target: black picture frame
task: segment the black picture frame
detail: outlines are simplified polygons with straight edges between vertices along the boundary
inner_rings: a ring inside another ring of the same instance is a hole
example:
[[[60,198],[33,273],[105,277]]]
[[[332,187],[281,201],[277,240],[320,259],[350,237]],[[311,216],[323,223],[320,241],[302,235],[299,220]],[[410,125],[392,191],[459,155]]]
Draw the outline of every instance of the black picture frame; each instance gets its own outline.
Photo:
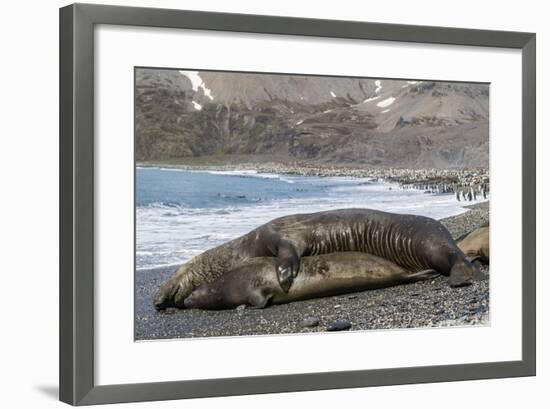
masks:
[[[528,376],[536,375],[536,301],[535,297],[536,187],[535,141],[536,131],[536,35],[532,33],[465,29],[252,15],[81,4],[75,4],[60,8],[60,285],[60,400],[73,405],[81,405],[284,392],[480,379]],[[217,379],[111,385],[96,385],[94,381],[94,69],[94,26],[98,24],[121,25],[323,37],[520,49],[522,56],[522,360],[514,361],[335,372]]]

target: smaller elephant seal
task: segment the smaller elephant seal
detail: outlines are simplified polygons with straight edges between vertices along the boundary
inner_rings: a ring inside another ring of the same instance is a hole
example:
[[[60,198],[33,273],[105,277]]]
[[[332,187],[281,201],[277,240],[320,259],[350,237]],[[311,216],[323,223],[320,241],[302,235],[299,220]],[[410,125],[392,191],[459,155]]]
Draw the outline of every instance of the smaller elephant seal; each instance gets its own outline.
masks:
[[[483,226],[469,233],[457,241],[457,245],[467,257],[473,261],[478,260],[485,264],[489,264],[489,226]]]
[[[302,258],[300,273],[295,279],[291,288],[286,293],[280,286],[275,268],[277,260],[272,257],[264,257],[249,259],[241,265],[210,283],[202,285],[192,292],[184,301],[185,308],[196,308],[212,310],[234,308],[241,305],[263,308],[269,304],[281,304],[295,301],[379,288],[430,279],[440,275],[433,269],[417,272],[411,272],[388,260],[367,253],[353,252],[341,252]]]

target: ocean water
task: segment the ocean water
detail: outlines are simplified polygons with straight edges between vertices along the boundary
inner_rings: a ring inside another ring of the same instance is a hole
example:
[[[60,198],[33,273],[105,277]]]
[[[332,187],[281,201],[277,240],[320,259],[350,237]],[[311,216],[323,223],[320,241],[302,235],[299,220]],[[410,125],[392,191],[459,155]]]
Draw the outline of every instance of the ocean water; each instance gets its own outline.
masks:
[[[296,176],[257,173],[253,171],[196,171],[156,168],[137,168],[136,173],[136,268],[141,269],[182,264],[195,255],[241,235],[275,218],[289,214],[306,213],[343,208],[370,208],[400,213],[423,215],[438,219],[459,214],[466,211],[453,195],[428,194],[421,191],[400,189],[397,184],[391,184],[364,178]]]

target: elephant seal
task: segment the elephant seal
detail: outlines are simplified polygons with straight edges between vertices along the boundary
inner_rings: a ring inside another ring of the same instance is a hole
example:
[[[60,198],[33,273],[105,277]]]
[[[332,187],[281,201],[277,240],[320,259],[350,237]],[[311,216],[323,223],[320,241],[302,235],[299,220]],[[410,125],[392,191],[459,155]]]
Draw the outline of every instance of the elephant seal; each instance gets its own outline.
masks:
[[[489,264],[489,226],[484,226],[473,231],[461,238],[457,242],[457,246],[461,249],[463,253],[473,261],[478,260],[485,264]]]
[[[275,268],[277,259],[270,257],[260,257],[247,260],[235,269],[223,275],[213,282],[202,285],[192,292],[184,301],[185,308],[197,308],[210,310],[235,308],[240,305],[247,305],[257,308],[263,308],[270,304],[278,304],[351,292],[380,288],[434,278],[439,275],[434,269],[413,273],[388,260],[366,253],[348,252],[302,257],[299,272],[288,292],[283,291],[279,284]]]
[[[368,209],[342,209],[315,213],[290,215],[275,219],[238,238],[202,253],[179,268],[174,275],[160,286],[153,301],[157,310],[173,306],[183,308],[185,298],[200,285],[211,282],[225,273],[235,268],[246,260],[256,257],[276,257],[275,267],[281,288],[287,293],[299,270],[301,257],[338,252],[354,251],[368,253],[390,260],[410,271],[433,269],[441,274],[449,276],[451,286],[467,285],[473,279],[482,277],[480,270],[469,262],[463,252],[459,249],[446,228],[436,220],[421,216],[397,214]]]

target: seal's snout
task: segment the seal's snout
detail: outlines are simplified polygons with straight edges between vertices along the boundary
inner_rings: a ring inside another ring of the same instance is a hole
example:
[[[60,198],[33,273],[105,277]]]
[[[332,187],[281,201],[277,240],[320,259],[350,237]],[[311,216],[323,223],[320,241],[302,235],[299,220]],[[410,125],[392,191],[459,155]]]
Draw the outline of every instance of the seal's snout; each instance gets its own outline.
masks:
[[[154,298],[154,304],[155,308],[157,311],[161,311],[171,307],[175,306],[173,302],[173,301],[166,297],[158,290]]]
[[[178,287],[171,281],[173,280],[169,280],[162,284],[157,291],[154,297],[154,306],[157,311],[161,311],[176,306],[175,303],[174,298]]]

